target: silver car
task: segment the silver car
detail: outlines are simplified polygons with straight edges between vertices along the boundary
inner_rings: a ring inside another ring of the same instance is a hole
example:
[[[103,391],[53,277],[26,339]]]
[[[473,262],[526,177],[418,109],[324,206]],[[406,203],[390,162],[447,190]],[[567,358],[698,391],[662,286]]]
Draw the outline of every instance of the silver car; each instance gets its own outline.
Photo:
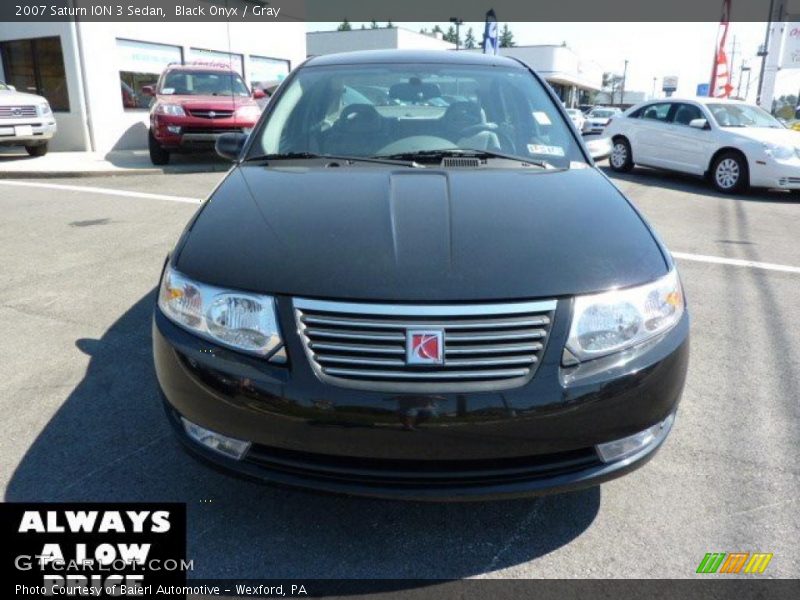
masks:
[[[30,156],[42,156],[47,153],[49,140],[55,135],[57,128],[54,116],[48,101],[43,97],[32,94],[19,92],[12,86],[0,81],[0,146],[24,146]]]

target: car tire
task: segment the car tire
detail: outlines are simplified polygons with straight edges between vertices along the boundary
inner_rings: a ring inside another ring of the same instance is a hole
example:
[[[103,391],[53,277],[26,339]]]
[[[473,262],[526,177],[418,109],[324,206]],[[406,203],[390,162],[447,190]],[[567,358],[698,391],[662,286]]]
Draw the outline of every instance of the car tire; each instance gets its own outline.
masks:
[[[628,172],[632,170],[634,166],[630,144],[627,139],[620,137],[612,140],[612,151],[609,157],[609,164],[612,170],[619,172]]]
[[[737,152],[731,151],[726,151],[717,156],[712,165],[710,172],[711,183],[717,191],[727,194],[735,194],[746,190],[749,186],[749,175],[747,162],[743,155]]]
[[[25,148],[27,153],[32,157],[37,157],[44,156],[48,151],[48,144],[47,142],[35,145],[26,145]]]
[[[161,147],[160,145],[150,132],[148,135],[148,146],[151,162],[155,165],[159,166],[168,164],[170,159],[170,152]]]

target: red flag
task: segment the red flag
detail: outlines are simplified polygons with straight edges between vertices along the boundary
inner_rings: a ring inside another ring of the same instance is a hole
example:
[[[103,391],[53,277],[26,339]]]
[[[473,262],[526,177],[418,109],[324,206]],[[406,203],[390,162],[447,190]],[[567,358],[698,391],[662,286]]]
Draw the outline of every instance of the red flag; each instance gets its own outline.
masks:
[[[710,85],[709,95],[712,97],[729,97],[733,88],[730,82],[730,71],[725,49],[729,25],[731,4],[731,0],[723,0],[722,13],[718,35],[718,45],[715,49],[715,54]]]

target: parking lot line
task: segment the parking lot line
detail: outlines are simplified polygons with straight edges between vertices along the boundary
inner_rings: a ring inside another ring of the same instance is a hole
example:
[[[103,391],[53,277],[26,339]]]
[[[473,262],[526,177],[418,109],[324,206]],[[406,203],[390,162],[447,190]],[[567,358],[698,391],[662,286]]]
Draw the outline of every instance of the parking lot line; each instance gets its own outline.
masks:
[[[726,265],[752,268],[792,273],[800,274],[800,267],[770,263],[759,262],[741,259],[737,259],[687,253],[677,252],[672,252],[672,256],[677,259]]]
[[[204,199],[187,197],[122,190],[108,188],[84,186],[59,184],[43,182],[34,182],[10,180],[0,180],[0,185],[23,187],[32,187],[58,190],[79,192],[148,199],[163,200],[195,204],[201,203]]]

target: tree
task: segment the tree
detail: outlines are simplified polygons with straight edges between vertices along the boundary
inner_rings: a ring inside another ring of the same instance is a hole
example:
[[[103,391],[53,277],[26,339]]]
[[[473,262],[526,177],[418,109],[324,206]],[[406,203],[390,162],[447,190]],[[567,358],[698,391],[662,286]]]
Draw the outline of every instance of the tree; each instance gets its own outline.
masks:
[[[391,21],[388,21],[386,27],[386,28],[391,29],[395,27]]]
[[[365,30],[366,28],[364,24],[362,23],[360,28],[362,29],[360,30]]]
[[[504,24],[504,25],[499,37],[499,46],[505,48],[513,47],[516,45],[513,38],[513,34],[510,30],[508,24]]]
[[[434,35],[438,33],[443,33],[443,31],[439,25],[437,24],[431,30]]]
[[[602,89],[608,92],[610,97],[610,104],[614,105],[616,91],[620,89],[624,78],[621,75],[610,72],[604,72],[602,78]]]
[[[477,42],[473,32],[473,28],[471,26],[467,31],[464,42],[464,47],[468,49],[473,49],[477,47]]]
[[[443,40],[454,44],[459,45],[460,43],[455,27],[451,25],[443,36]]]
[[[377,22],[378,21],[372,20],[370,24],[370,29],[378,29],[379,27],[379,26]]]
[[[421,34],[428,35],[429,33],[427,29],[427,28],[424,27],[420,29],[419,33]]]
[[[340,23],[337,29],[339,31],[351,31],[352,27],[350,23],[346,18],[342,23]]]

